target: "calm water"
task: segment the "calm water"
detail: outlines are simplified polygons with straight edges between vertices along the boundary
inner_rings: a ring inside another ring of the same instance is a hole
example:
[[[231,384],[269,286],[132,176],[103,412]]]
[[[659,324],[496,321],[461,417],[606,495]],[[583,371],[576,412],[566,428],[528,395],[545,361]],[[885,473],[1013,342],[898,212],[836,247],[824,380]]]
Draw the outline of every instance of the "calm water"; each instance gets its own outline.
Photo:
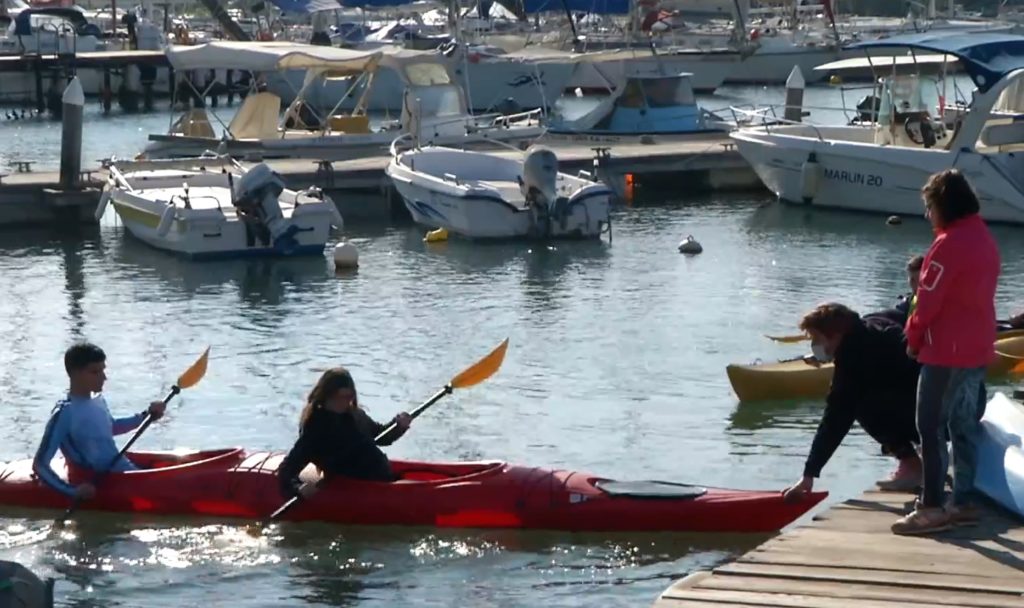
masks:
[[[228,446],[285,449],[293,442],[302,399],[323,368],[340,363],[353,368],[363,400],[378,419],[415,406],[508,335],[512,343],[503,369],[487,383],[453,395],[420,418],[406,437],[388,450],[390,456],[430,459],[500,458],[528,464],[586,470],[617,478],[657,478],[745,488],[781,488],[798,477],[822,405],[819,401],[738,405],[723,371],[727,363],[802,355],[799,347],[772,344],[762,334],[792,332],[801,313],[823,299],[838,299],[864,311],[887,306],[904,288],[903,262],[927,247],[931,233],[922,219],[889,228],[880,217],[802,210],[753,196],[712,198],[618,212],[612,244],[512,245],[424,244],[420,228],[369,227],[346,235],[361,249],[359,273],[336,275],[328,258],[190,264],[133,242],[114,222],[72,234],[24,230],[0,232],[0,423],[5,429],[0,460],[33,454],[51,408],[66,386],[61,353],[74,338],[94,339],[109,353],[107,398],[115,412],[134,412],[162,394],[208,343],[213,353],[207,377],[171,406],[168,417],[148,431],[138,446],[144,449]],[[8,513],[0,522],[0,559],[13,559],[56,579],[59,606],[317,606],[362,605],[471,606],[647,606],[673,579],[745,552],[764,537],[669,535],[602,535],[286,526],[268,538],[252,540],[235,525],[87,515],[65,536],[50,534],[48,517]],[[887,473],[890,464],[858,429],[827,467],[819,486],[831,490],[830,504],[856,494]],[[167,128],[166,115],[127,117],[116,114],[89,122],[85,158],[135,154],[148,132]],[[0,123],[5,142],[0,158],[35,157],[56,166],[59,123]],[[998,303],[1001,315],[1024,308],[1020,233],[997,230],[1005,263]],[[702,242],[706,253],[689,259],[674,252],[677,242],[689,233]],[[776,92],[747,89],[718,97],[722,105]]]
[[[132,240],[113,224],[76,234],[29,231],[4,232],[0,244],[0,332],[7,346],[0,350],[0,422],[6,429],[0,459],[22,458],[33,452],[52,404],[65,386],[60,353],[74,337],[98,341],[109,354],[108,398],[115,411],[133,412],[161,394],[207,343],[213,346],[209,371],[139,443],[145,448],[241,446],[284,449],[293,441],[301,400],[323,367],[339,363],[351,366],[370,412],[382,419],[418,403],[507,335],[512,340],[505,366],[491,381],[452,396],[419,419],[408,436],[388,450],[393,457],[453,459],[501,458],[524,463],[588,470],[619,478],[659,478],[747,488],[781,488],[799,475],[821,403],[737,404],[724,373],[725,364],[800,353],[761,338],[762,333],[791,331],[799,313],[824,298],[840,299],[864,310],[881,307],[903,288],[903,261],[927,245],[930,233],[922,220],[888,228],[880,217],[806,211],[756,198],[717,198],[622,212],[616,217],[614,244],[568,244],[545,250],[523,245],[423,244],[421,229],[378,228],[350,234],[363,255],[360,272],[336,277],[328,259],[190,264],[169,258]],[[251,540],[233,525],[88,515],[79,521],[74,536],[49,535],[46,517],[5,519],[0,558],[19,560],[40,573],[58,577],[58,603],[73,606],[177,606],[230,601],[233,606],[406,604],[436,606],[635,606],[648,604],[673,579],[747,550],[763,538],[677,535],[587,535],[289,526],[262,540]],[[885,474],[890,465],[857,430],[826,470],[820,485],[831,490],[830,503],[854,495]],[[998,232],[1005,262],[999,312],[1023,301],[1021,247],[1012,230]],[[691,233],[704,243],[705,254],[690,259],[674,252],[679,238]]]

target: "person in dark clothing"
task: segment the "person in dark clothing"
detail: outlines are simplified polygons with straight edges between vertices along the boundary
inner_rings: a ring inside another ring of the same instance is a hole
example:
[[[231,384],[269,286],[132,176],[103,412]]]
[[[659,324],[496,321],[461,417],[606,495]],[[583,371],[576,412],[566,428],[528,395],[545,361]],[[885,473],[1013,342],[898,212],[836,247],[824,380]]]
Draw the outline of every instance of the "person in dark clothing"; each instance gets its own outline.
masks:
[[[409,427],[412,418],[405,412],[398,414],[392,421],[397,427],[381,440],[374,441],[389,426],[375,422],[359,405],[352,375],[345,368],[339,367],[325,371],[309,395],[300,418],[300,436],[281,464],[277,472],[281,494],[288,498],[298,495],[308,499],[316,493],[316,483],[305,483],[300,480],[300,472],[312,462],[323,476],[341,476],[374,481],[393,481],[395,478],[386,455],[377,447],[389,445],[402,436]]]
[[[130,49],[138,49],[138,43],[136,25],[138,21],[138,17],[133,11],[129,11],[122,16],[122,22],[126,27],[128,35]]]
[[[899,466],[890,479],[878,482],[879,489],[895,491],[917,488],[921,479],[921,464],[915,448],[918,438],[915,415],[919,365],[908,356],[902,327],[880,317],[863,318],[843,304],[828,303],[819,306],[802,318],[799,328],[810,335],[815,360],[825,363],[834,361],[834,373],[824,412],[811,446],[802,478],[783,493],[787,499],[798,499],[812,490],[814,481],[856,421],[870,436],[881,444],[883,452],[898,458]]]
[[[895,305],[891,308],[864,316],[865,318],[876,317],[885,318],[903,327],[913,309],[924,259],[923,255],[916,255],[909,260],[906,267],[908,284],[910,289],[908,294],[899,296]]]

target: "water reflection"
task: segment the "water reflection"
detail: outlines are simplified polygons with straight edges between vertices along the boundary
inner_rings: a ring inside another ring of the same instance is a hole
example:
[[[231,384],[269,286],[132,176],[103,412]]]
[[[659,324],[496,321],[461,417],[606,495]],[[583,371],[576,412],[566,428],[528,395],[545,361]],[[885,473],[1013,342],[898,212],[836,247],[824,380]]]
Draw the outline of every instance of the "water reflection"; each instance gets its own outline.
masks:
[[[729,418],[729,424],[727,428],[729,432],[738,431],[749,432],[784,426],[790,428],[816,428],[823,409],[823,402],[819,400],[805,400],[801,401],[776,401],[753,403],[739,403]]]
[[[166,291],[192,296],[215,293],[230,286],[238,290],[241,302],[252,307],[279,305],[290,289],[331,280],[333,276],[332,263],[324,256],[313,255],[290,258],[245,258],[228,260],[196,261],[185,259],[151,247],[125,234],[110,245],[109,253],[118,270],[130,279],[156,276],[166,285]]]

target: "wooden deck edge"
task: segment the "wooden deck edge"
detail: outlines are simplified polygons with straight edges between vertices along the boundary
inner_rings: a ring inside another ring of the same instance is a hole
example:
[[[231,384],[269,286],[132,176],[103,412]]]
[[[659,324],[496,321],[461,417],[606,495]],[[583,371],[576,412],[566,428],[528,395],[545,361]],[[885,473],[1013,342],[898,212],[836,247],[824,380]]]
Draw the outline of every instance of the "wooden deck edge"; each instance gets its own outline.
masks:
[[[713,572],[709,570],[699,570],[691,573],[675,582],[667,588],[659,596],[659,600],[674,590],[689,589],[695,588],[702,581],[712,576]]]

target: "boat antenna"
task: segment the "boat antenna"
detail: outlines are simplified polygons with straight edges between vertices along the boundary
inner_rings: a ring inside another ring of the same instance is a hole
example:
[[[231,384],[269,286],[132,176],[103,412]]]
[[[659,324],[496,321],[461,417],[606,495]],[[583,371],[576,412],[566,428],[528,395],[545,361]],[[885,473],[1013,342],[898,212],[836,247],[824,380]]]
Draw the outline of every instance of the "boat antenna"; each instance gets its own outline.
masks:
[[[572,13],[569,8],[567,0],[562,0],[562,4],[569,22],[573,38],[573,50],[579,53],[579,48],[580,42],[575,24]]]

